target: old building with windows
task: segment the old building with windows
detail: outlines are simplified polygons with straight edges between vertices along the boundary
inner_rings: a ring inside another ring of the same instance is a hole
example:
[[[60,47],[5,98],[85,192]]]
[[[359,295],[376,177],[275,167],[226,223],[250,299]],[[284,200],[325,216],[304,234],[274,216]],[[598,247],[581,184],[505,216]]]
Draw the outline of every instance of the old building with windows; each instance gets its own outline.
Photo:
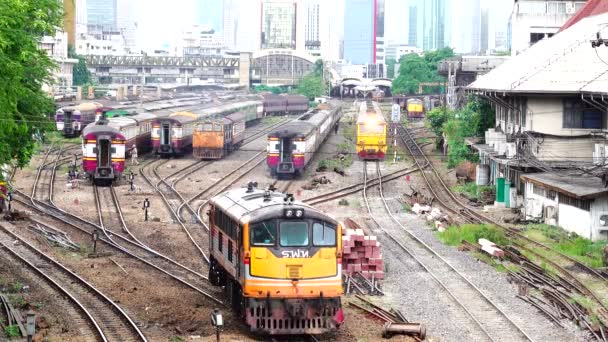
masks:
[[[505,201],[510,207],[522,206],[526,215],[544,222],[557,224],[580,235],[595,239],[608,237],[598,217],[608,214],[604,209],[604,202],[608,203],[608,193],[605,186],[608,176],[608,86],[608,46],[595,47],[590,42],[599,35],[608,37],[608,30],[604,24],[608,19],[608,13],[593,12],[551,38],[541,40],[527,50],[479,78],[465,89],[468,93],[480,96],[490,101],[496,109],[495,127],[486,132],[485,141],[471,144],[479,153],[480,159],[492,183],[506,182],[504,191],[518,194]],[[576,222],[569,222],[573,215],[577,216]]]

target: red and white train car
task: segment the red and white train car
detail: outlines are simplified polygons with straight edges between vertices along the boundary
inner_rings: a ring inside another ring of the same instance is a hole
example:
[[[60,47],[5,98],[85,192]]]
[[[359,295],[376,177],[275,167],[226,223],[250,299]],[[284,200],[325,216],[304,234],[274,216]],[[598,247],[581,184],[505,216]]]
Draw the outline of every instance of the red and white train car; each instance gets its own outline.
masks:
[[[169,156],[183,154],[184,151],[192,146],[192,142],[193,134],[199,115],[189,112],[176,112],[166,117],[157,119],[152,122],[152,130],[151,135],[153,152],[162,155]]]
[[[87,175],[95,184],[104,185],[110,184],[115,180],[120,178],[124,171],[125,165],[125,137],[116,128],[108,126],[106,121],[102,120],[88,125],[82,132],[82,152],[83,170]]]
[[[267,163],[273,176],[294,176],[299,175],[312,159],[314,154],[325,140],[332,130],[338,123],[342,115],[342,108],[340,103],[336,101],[331,101],[308,112],[297,119],[283,126],[279,130],[272,132],[268,135],[267,156]]]
[[[141,113],[133,116],[118,117],[110,119],[108,124],[109,126],[117,129],[125,138],[125,144],[126,154],[128,155],[130,150],[135,146],[137,147],[139,153],[148,152],[152,148],[151,139],[152,125],[154,120],[158,119],[162,114]]]

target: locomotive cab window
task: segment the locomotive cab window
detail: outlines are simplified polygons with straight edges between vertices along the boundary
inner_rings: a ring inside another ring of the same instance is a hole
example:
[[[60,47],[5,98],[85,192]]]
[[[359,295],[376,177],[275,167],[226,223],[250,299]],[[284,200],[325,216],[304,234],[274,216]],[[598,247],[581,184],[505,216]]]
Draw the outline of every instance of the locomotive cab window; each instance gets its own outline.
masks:
[[[275,223],[272,221],[267,221],[252,225],[251,229],[252,245],[255,246],[274,246],[276,243],[276,236],[277,231]]]
[[[214,126],[214,130],[219,132],[222,131],[222,125],[220,124],[215,124]]]
[[[318,246],[336,246],[336,226],[326,223],[316,222],[313,225],[313,245]]]
[[[209,132],[209,131],[213,131],[213,127],[212,123],[205,123],[203,126],[203,130]]]
[[[280,223],[280,242],[281,246],[288,247],[295,247],[308,246],[309,242],[309,235],[308,226],[307,222],[303,221],[284,221]]]

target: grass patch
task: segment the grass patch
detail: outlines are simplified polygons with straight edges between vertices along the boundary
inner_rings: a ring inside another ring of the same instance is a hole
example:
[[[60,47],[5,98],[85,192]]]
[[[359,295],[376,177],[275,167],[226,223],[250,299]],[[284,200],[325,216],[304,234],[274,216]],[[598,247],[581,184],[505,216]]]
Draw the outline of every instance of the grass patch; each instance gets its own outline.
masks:
[[[508,268],[504,265],[498,260],[482,252],[472,252],[472,255],[479,260],[484,262],[492,267],[497,270],[497,271],[502,273],[507,272]]]
[[[15,293],[21,292],[21,291],[23,288],[23,284],[21,282],[17,281],[15,281],[12,285],[12,292],[17,292]]]
[[[328,171],[339,170],[344,170],[349,167],[353,164],[353,156],[350,154],[344,156],[344,159],[337,158],[327,159],[321,160],[318,165],[318,170]]]
[[[9,338],[15,338],[20,336],[20,331],[18,326],[16,325],[9,325],[4,328],[5,335]]]
[[[7,296],[12,305],[17,308],[24,308],[27,306],[27,302],[23,296],[21,295],[8,294]]]
[[[492,186],[479,186],[473,182],[469,182],[461,185],[456,185],[451,189],[455,192],[465,194],[468,198],[475,199],[479,199],[483,195],[490,193],[494,190]]]
[[[526,236],[548,245],[555,250],[572,257],[585,264],[591,267],[598,268],[604,266],[603,261],[603,249],[606,243],[601,241],[595,242],[576,235],[573,235],[558,227],[542,224],[537,224],[533,225],[528,225],[525,232]]]
[[[471,243],[477,243],[480,238],[485,238],[499,245],[507,245],[509,242],[503,231],[491,225],[481,225],[467,224],[458,227],[452,226],[443,232],[438,232],[439,239],[446,245],[455,246],[460,245],[462,240],[465,240]]]
[[[60,131],[51,131],[46,133],[46,142],[50,144],[61,144],[65,143],[76,144],[80,144],[81,142],[81,137],[77,137],[69,138],[64,137]]]
[[[266,116],[262,118],[261,122],[262,124],[270,126],[276,124],[282,120],[283,120],[283,117],[279,116]]]
[[[407,203],[403,203],[402,208],[405,213],[410,213],[412,211],[412,207],[408,204]]]
[[[185,342],[185,339],[183,337],[179,336],[173,336],[169,338],[169,341],[172,342]]]

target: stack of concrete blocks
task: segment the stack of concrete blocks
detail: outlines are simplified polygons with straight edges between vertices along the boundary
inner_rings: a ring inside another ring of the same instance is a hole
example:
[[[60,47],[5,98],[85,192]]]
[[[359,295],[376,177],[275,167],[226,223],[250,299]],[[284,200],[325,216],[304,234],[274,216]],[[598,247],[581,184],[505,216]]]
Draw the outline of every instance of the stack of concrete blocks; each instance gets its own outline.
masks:
[[[380,244],[376,236],[366,235],[362,229],[352,229],[346,228],[342,237],[343,249],[343,273],[353,276],[358,272],[367,279],[384,279],[384,264],[382,256]]]

